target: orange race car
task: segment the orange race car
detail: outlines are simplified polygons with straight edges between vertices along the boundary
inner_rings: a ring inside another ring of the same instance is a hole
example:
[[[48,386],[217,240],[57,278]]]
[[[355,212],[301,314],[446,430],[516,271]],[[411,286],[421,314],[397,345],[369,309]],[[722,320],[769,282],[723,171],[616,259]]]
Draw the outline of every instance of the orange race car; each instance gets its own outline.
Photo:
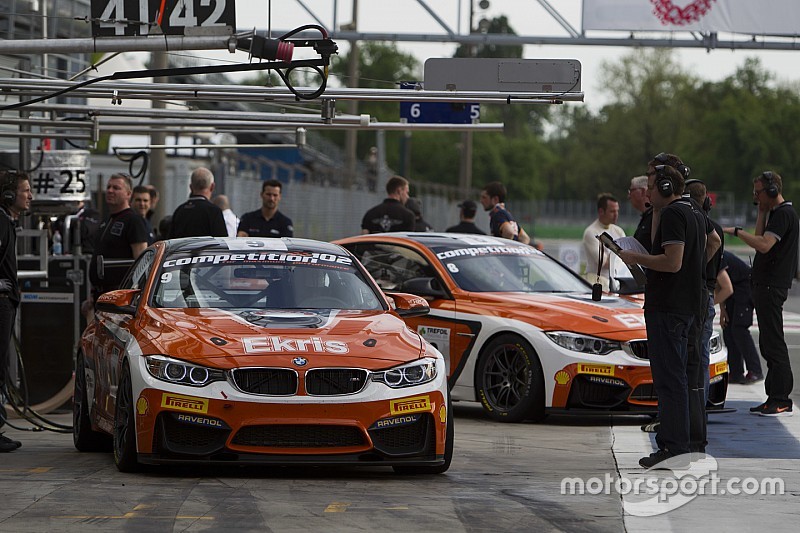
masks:
[[[77,358],[73,416],[75,445],[81,452],[113,447],[115,463],[121,471],[135,471],[140,463],[198,462],[228,464],[245,463],[387,465],[402,473],[439,473],[448,470],[453,451],[453,426],[444,360],[440,352],[416,332],[409,329],[400,317],[418,316],[430,311],[425,300],[407,293],[387,298],[354,257],[340,246],[302,239],[236,239],[200,237],[159,242],[147,249],[130,268],[121,289],[101,295],[96,304],[96,318],[82,336]]]
[[[640,300],[605,294],[600,301],[593,301],[589,284],[566,267],[535,248],[513,241],[486,236],[426,233],[384,233],[349,238],[336,241],[354,254],[385,291],[405,291],[428,299],[432,311],[428,315],[406,318],[406,322],[445,355],[453,400],[479,401],[491,418],[505,421],[540,420],[547,412],[656,414],[657,402],[649,366],[644,315]],[[727,353],[716,332],[711,342],[709,409],[723,408],[728,384]]]

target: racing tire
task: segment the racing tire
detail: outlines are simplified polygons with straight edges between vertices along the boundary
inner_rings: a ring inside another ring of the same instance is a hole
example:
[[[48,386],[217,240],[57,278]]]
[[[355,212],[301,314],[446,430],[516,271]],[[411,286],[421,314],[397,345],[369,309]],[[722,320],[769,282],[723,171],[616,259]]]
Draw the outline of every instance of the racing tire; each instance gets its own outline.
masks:
[[[111,450],[111,439],[109,435],[92,430],[86,378],[86,369],[84,355],[79,352],[76,363],[73,399],[73,440],[75,448],[82,452],[107,452]]]
[[[516,422],[524,420],[541,421],[545,416],[544,381],[540,362],[530,343],[515,334],[503,334],[493,339],[483,347],[476,366],[476,375],[475,379],[477,396],[488,416],[496,421],[507,422]]]
[[[452,460],[454,445],[454,417],[452,411],[452,404],[448,398],[447,411],[448,409],[447,420],[446,437],[444,459],[444,464],[436,466],[415,466],[397,465],[392,467],[395,473],[403,475],[435,475],[444,473],[449,469]]]
[[[135,419],[130,370],[127,364],[124,363],[119,383],[115,411],[113,442],[114,461],[119,471],[124,472],[135,472],[139,470],[140,466],[137,459]]]

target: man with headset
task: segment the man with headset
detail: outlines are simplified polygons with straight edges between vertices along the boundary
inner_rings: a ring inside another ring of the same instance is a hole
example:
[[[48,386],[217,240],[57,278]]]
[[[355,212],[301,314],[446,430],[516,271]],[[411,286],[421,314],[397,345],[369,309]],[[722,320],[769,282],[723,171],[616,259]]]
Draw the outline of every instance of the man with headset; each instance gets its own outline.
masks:
[[[5,395],[8,376],[10,345],[17,310],[20,300],[20,294],[17,276],[16,253],[16,229],[20,215],[29,209],[33,198],[27,174],[10,171],[0,171],[0,192],[2,205],[0,210],[0,388]],[[0,452],[10,452],[20,447],[21,443],[0,434]],[[3,408],[3,394],[0,394],[0,428],[5,424],[6,414]]]
[[[672,457],[679,457],[675,462],[688,465],[687,457],[680,457],[689,452],[689,400],[687,370],[689,329],[701,304],[702,272],[705,267],[706,247],[705,228],[700,221],[691,202],[683,198],[684,176],[672,166],[659,164],[655,158],[648,165],[648,198],[653,208],[652,248],[649,255],[626,250],[618,254],[626,264],[638,264],[648,269],[644,304],[649,356],[654,385],[658,394],[660,423],[656,439],[659,450],[639,460],[641,466],[651,468]]]
[[[753,179],[753,199],[758,208],[758,215],[754,234],[743,231],[741,227],[725,227],[724,231],[739,238],[756,251],[752,269],[752,294],[760,332],[759,343],[761,354],[767,362],[768,369],[765,384],[767,399],[763,404],[750,408],[750,413],[770,417],[792,416],[792,401],[789,396],[793,388],[793,376],[783,328],[783,306],[797,272],[798,254],[798,216],[790,201],[786,201],[782,195],[782,178],[777,172],[766,171]]]

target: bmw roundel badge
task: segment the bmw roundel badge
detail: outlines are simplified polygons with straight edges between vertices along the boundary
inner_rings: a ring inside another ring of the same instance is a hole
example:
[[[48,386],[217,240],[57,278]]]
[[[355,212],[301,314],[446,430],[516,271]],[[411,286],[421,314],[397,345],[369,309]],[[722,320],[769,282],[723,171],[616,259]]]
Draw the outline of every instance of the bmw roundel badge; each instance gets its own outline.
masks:
[[[305,366],[308,362],[306,358],[302,357],[295,357],[291,362],[297,366],[301,367]]]

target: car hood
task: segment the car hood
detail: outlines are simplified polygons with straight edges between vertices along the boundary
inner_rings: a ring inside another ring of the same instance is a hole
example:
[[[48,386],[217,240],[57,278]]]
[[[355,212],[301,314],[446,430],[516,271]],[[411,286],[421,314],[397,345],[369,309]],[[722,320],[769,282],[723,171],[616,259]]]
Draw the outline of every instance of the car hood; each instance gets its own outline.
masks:
[[[470,299],[473,304],[484,309],[494,309],[496,315],[526,321],[545,331],[564,330],[622,340],[645,337],[645,326],[643,310],[640,303],[616,296],[604,294],[601,301],[592,301],[590,293],[470,293]]]
[[[142,330],[146,335],[142,353],[160,353],[199,364],[220,368],[259,366],[290,366],[293,359],[301,356],[309,361],[309,366],[356,366],[369,369],[379,369],[419,358],[423,350],[421,338],[408,328],[401,319],[383,311],[300,310],[296,311],[241,309],[147,309],[144,319],[148,324]]]

